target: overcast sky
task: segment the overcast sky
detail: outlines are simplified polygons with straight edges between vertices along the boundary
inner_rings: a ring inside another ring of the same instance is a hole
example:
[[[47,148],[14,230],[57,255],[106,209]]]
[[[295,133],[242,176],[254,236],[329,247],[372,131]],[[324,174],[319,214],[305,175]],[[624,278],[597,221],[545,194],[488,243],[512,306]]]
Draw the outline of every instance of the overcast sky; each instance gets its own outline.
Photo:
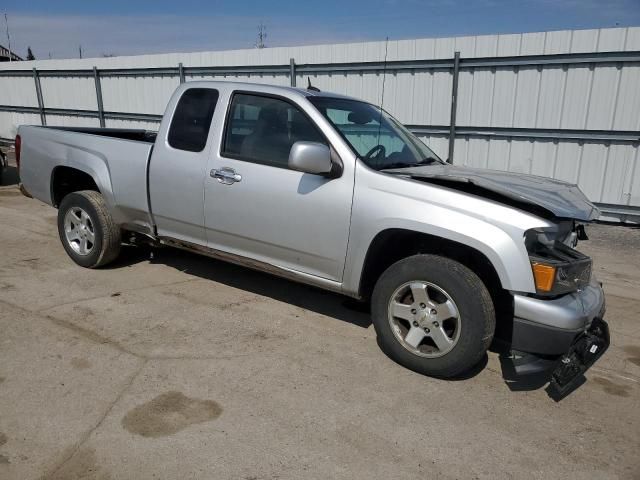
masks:
[[[78,46],[82,45],[85,57],[107,54],[126,55],[149,53],[214,50],[252,47],[256,41],[258,24],[265,23],[267,31],[266,46],[279,46],[366,40],[390,39],[519,32],[640,25],[640,0],[361,0],[289,0],[235,1],[155,0],[151,1],[121,0],[90,1],[86,0],[2,0],[0,12],[8,14],[13,51],[24,57],[29,45],[37,58],[66,58],[78,56]],[[0,44],[7,44],[3,17]]]

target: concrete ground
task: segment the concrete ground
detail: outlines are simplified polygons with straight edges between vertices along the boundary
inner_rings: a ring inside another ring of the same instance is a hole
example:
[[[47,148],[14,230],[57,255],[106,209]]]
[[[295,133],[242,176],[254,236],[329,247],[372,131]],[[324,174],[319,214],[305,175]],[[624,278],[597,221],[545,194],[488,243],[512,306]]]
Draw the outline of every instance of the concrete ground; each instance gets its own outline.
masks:
[[[175,250],[163,250],[152,260],[144,250],[127,249],[117,264],[102,270],[85,270],[70,262],[57,238],[56,210],[20,195],[15,185],[0,186],[0,479],[203,479],[518,478],[640,479],[640,254],[640,230],[599,224],[588,229],[593,239],[580,247],[594,257],[596,273],[605,284],[613,347],[587,374],[588,382],[558,404],[548,397],[541,382],[505,382],[498,356],[493,352],[466,380],[444,381],[421,376],[396,365],[379,351],[368,315],[347,307],[343,297]],[[10,168],[5,183],[15,183],[15,169]]]

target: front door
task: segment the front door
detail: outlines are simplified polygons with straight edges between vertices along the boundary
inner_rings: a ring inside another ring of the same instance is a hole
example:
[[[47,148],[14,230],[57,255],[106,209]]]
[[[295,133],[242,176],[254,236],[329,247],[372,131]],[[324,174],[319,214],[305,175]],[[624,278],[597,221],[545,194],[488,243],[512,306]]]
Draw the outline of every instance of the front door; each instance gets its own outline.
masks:
[[[331,180],[319,175],[302,173],[288,169],[288,156],[292,145],[297,141],[328,142],[316,126],[300,107],[282,98],[246,92],[234,92],[226,121],[225,130],[219,151],[212,152],[205,184],[205,224],[207,240],[210,247],[284,268],[334,281],[341,281],[348,239],[353,185],[353,172]]]

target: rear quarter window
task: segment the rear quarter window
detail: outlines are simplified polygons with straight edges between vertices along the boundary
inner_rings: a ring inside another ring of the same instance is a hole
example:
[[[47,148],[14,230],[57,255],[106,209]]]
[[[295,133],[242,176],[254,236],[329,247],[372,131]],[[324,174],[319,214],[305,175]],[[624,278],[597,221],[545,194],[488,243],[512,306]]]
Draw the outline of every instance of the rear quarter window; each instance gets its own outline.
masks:
[[[191,88],[184,92],[178,102],[170,126],[168,136],[168,143],[172,148],[194,152],[199,152],[203,150],[206,144],[213,114],[220,94],[217,90],[205,88]]]

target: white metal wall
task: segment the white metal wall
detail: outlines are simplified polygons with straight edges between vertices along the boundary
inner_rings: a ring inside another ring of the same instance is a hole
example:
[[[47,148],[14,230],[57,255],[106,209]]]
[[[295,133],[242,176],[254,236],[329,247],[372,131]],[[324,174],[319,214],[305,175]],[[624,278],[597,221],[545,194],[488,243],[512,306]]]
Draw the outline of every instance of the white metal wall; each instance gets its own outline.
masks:
[[[580,66],[563,66],[478,68],[460,71],[457,126],[565,129],[640,130],[640,64],[596,64]],[[461,137],[456,139],[454,163],[544,175],[577,183],[593,201],[640,206],[640,161],[638,145],[616,143]],[[450,59],[457,50],[463,58],[622,51],[640,51],[640,27],[389,41],[387,60]],[[174,67],[180,62],[187,66],[285,65],[293,57],[298,64],[318,63],[381,61],[385,55],[385,42],[360,43],[123,57],[2,63],[0,69],[48,69]],[[384,107],[405,123],[415,125],[449,125],[452,76],[449,70],[410,72],[388,72],[385,81]],[[101,79],[105,111],[160,114],[178,81],[176,77],[114,77]],[[45,107],[97,109],[93,78],[43,78],[41,82]],[[313,84],[321,89],[355,96],[377,103],[381,100],[383,74],[350,72],[343,74],[314,74],[310,76]],[[33,77],[0,78],[0,105],[37,106]],[[0,112],[0,137],[11,138],[20,123],[39,123],[39,116]],[[244,75],[240,76],[190,77],[186,80],[214,78],[288,85],[288,75]],[[98,125],[97,119],[47,116],[49,125]],[[447,137],[434,135],[422,137],[442,156],[447,156]],[[107,120],[107,126],[155,128],[154,123]],[[307,76],[298,75],[297,85],[306,86]]]

